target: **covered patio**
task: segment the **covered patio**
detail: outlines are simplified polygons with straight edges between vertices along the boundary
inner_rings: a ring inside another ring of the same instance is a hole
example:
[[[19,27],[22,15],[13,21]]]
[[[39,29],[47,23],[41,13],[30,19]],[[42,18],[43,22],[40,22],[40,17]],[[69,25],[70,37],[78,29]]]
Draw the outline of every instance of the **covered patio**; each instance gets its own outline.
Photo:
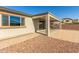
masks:
[[[46,35],[49,36],[50,36],[50,32],[52,27],[53,27],[54,23],[56,26],[56,23],[59,27],[60,29],[60,22],[58,18],[53,15],[49,12],[44,13],[35,15],[31,18],[33,18],[34,28],[35,26],[35,32],[41,33]]]

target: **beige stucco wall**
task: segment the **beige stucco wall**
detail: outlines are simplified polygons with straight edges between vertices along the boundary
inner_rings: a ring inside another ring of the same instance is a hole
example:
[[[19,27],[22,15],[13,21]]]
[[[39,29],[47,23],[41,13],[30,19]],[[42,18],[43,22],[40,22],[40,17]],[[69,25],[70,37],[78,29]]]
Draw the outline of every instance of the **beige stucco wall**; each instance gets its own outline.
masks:
[[[35,19],[37,20],[33,20],[34,26],[34,27],[36,31],[39,30],[39,19]]]
[[[14,37],[25,34],[34,33],[35,31],[35,30],[32,18],[30,17],[25,17],[25,26],[27,27],[21,28],[13,28],[7,29],[9,28],[5,29],[1,29],[0,27],[0,40],[8,38]],[[1,18],[0,17],[0,19],[1,19]]]
[[[1,13],[0,15],[0,28],[1,26]]]

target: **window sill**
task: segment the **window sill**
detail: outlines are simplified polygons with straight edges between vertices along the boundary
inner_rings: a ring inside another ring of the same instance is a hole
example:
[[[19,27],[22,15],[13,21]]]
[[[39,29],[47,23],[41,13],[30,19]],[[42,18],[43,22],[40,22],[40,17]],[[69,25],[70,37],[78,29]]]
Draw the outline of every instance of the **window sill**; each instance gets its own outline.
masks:
[[[0,28],[1,29],[13,29],[22,28],[26,28],[26,26],[3,26],[1,27]]]

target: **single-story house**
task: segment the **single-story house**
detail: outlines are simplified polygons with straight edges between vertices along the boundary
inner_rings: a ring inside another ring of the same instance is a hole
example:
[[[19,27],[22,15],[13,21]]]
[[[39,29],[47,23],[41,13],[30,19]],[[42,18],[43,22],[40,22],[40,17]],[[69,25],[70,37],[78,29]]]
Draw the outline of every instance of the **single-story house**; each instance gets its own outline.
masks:
[[[26,34],[37,32],[37,31],[42,29],[43,31],[45,28],[45,32],[47,36],[50,36],[50,24],[52,20],[53,22],[57,20],[60,20],[52,14],[53,13],[47,12],[34,15],[30,15],[23,12],[18,11],[6,8],[0,7],[0,39],[4,39],[14,37],[21,35]]]
[[[70,18],[63,18],[62,21],[62,23],[72,23],[74,21]]]
[[[79,19],[75,19],[67,18],[63,18],[62,21],[62,23],[79,23]]]

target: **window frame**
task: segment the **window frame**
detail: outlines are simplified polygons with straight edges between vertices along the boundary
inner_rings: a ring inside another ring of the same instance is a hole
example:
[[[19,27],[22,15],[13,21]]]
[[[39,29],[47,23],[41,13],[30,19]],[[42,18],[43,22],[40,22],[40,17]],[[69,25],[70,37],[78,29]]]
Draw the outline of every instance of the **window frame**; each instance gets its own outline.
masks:
[[[9,26],[3,26],[2,24],[1,28],[17,28],[26,27],[24,23],[24,25],[21,25],[21,22],[22,18],[24,18],[24,22],[25,20],[25,18],[24,17],[18,16],[13,15],[1,14],[1,19],[2,21],[2,15],[7,15],[8,17],[8,22],[9,20],[8,25]],[[20,17],[20,26],[10,26],[10,16]],[[1,23],[2,23],[3,22],[1,22]]]
[[[9,19],[8,21],[9,17],[8,15],[3,14],[1,15],[2,17],[2,26],[9,26]],[[7,18],[8,24],[7,25],[3,25],[3,16],[8,16]]]

